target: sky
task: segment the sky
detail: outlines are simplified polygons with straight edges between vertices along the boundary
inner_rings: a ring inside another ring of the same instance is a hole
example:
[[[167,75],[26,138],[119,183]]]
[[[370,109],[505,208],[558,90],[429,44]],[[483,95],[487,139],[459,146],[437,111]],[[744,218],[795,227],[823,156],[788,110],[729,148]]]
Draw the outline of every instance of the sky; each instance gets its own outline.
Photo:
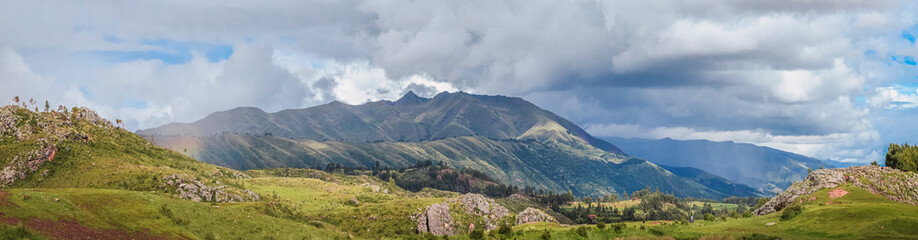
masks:
[[[33,1],[8,0],[0,2],[0,103],[11,104],[13,96],[67,106],[86,106],[111,119],[122,119],[129,130],[146,129],[172,122],[192,122],[212,112],[250,105],[268,111],[315,106],[337,100],[352,105],[379,100],[395,100],[408,91],[429,97],[444,90],[521,97],[577,123],[593,135],[638,138],[702,139],[751,143],[824,159],[861,162],[882,161],[888,143],[918,142],[918,44],[918,3],[913,1],[853,0],[822,1],[726,0],[595,1],[485,0],[439,1],[352,1],[348,0],[208,1]]]

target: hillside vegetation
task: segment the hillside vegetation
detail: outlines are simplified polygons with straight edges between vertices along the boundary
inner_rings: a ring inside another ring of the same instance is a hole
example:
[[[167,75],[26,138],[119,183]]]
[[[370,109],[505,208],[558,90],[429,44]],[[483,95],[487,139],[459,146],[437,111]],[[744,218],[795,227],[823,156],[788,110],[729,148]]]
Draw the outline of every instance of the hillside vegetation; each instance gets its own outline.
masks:
[[[391,169],[406,167],[421,161],[441,162],[456,169],[475,169],[504,184],[563,192],[571,191],[576,195],[603,195],[637,191],[647,186],[658,186],[664,191],[683,197],[721,198],[734,195],[745,196],[762,194],[757,190],[716,177],[695,178],[676,175],[653,163],[626,155],[613,145],[592,137],[574,124],[519,98],[476,95],[461,93],[442,93],[430,99],[409,94],[395,102],[381,101],[354,106],[336,102],[310,108],[268,113],[252,108],[241,108],[215,113],[193,123],[177,123],[138,132],[160,146],[183,152],[201,161],[240,170],[278,167],[319,168],[331,163],[356,168],[372,168],[377,165]]]
[[[918,145],[910,145],[906,143],[901,145],[895,144],[890,144],[885,160],[885,164],[886,166],[904,171],[918,172]]]

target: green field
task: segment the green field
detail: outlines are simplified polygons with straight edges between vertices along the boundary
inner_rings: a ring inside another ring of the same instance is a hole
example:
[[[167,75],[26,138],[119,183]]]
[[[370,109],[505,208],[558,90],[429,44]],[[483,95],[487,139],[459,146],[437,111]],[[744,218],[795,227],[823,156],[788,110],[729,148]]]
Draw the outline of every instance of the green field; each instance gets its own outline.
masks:
[[[8,133],[0,134],[0,162],[7,185],[0,187],[0,239],[71,239],[78,238],[113,239],[435,239],[432,235],[415,233],[416,223],[411,217],[425,207],[460,195],[456,193],[429,189],[413,192],[403,190],[393,183],[364,175],[353,176],[302,169],[269,169],[240,172],[199,162],[176,152],[154,146],[137,135],[103,122],[91,122],[79,108],[69,115],[51,112],[36,113],[18,108],[14,113],[20,118],[17,126],[28,131],[21,138]],[[801,215],[781,221],[781,212],[750,218],[722,218],[718,221],[697,221],[693,223],[665,221],[629,222],[623,224],[587,225],[567,225],[544,223],[527,223],[504,231],[494,230],[483,234],[489,239],[613,239],[729,239],[778,237],[788,239],[918,239],[918,206],[893,201],[850,185],[844,185],[847,195],[833,199],[828,196],[829,189],[823,189],[803,198]],[[235,194],[250,190],[260,197],[258,201],[230,202],[197,202],[182,198],[175,187],[161,187],[166,183],[165,176],[180,174],[201,184]],[[528,207],[548,209],[524,198],[495,200],[509,209],[511,217]],[[601,204],[621,208],[637,205],[639,200]],[[39,150],[54,149],[53,157],[41,155]],[[470,216],[454,213],[453,219],[467,221]],[[734,204],[715,204],[713,208],[736,208]],[[456,235],[449,239],[470,239],[472,235]],[[555,213],[548,212],[563,222],[572,222]],[[37,166],[27,165],[43,159],[50,159]]]

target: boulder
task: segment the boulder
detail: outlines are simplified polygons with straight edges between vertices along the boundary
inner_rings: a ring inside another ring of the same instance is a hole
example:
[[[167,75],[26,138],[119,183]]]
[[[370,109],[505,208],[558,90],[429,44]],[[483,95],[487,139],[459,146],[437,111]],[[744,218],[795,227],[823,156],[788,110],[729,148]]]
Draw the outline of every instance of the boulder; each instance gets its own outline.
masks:
[[[492,230],[498,227],[500,220],[509,215],[509,211],[504,207],[496,203],[491,199],[479,194],[464,194],[464,195],[448,200],[449,203],[453,203],[461,207],[461,208],[467,214],[474,217],[479,218],[483,221],[486,230]]]
[[[527,223],[536,222],[542,222],[559,223],[553,217],[546,213],[540,210],[530,207],[528,207],[523,211],[519,213],[516,217],[516,225],[519,225]]]
[[[445,203],[440,203],[439,204],[435,204],[426,207],[425,211],[415,216],[417,223],[417,228],[419,232],[428,232],[437,235],[454,235],[456,233],[453,227],[453,223],[449,208],[449,204]]]

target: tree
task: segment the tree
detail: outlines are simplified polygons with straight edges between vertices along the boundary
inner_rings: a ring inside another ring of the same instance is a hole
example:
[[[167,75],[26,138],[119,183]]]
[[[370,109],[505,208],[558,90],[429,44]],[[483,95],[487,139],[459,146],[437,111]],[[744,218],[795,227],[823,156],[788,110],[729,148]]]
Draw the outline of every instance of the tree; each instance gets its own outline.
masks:
[[[874,166],[878,166],[878,164],[876,160],[875,160],[871,162],[871,165]]]
[[[888,151],[886,155],[886,160],[885,165],[889,167],[903,171],[907,171],[918,172],[918,145],[910,145],[907,143],[901,145],[895,144],[890,144]]]
[[[593,202],[593,199],[589,196],[587,196],[582,199],[582,200],[588,207],[586,208],[589,208],[590,207],[592,202]]]
[[[19,100],[19,96],[15,96],[14,95],[13,100],[15,104],[19,104],[20,98]]]
[[[45,104],[45,106],[44,111],[47,112],[50,110],[50,106],[48,101],[46,99]]]

